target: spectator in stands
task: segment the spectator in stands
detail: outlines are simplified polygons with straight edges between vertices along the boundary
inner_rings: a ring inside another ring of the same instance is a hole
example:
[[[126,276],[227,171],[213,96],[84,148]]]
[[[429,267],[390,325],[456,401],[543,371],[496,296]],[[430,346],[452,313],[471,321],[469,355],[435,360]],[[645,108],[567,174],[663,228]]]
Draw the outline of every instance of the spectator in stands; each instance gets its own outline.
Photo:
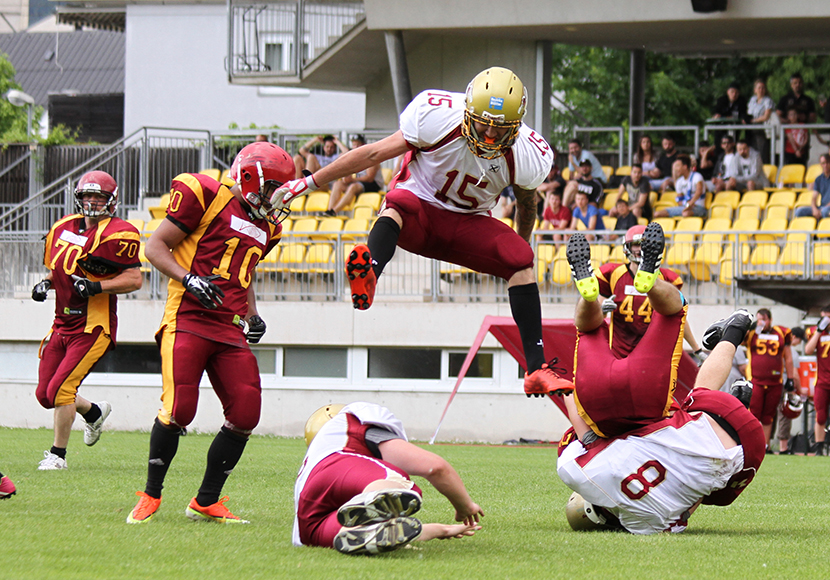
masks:
[[[269,140],[268,135],[264,134],[258,134],[257,136],[256,134],[254,141],[257,142],[268,142]]]
[[[821,318],[816,327],[812,327],[807,331],[808,339],[804,349],[804,355],[816,355],[816,381],[814,394],[815,418],[814,432],[815,436],[815,456],[828,456],[828,448],[826,438],[826,428],[828,409],[830,402],[830,356],[827,348],[819,348],[819,344],[830,340],[830,303],[821,309]]]
[[[744,342],[748,352],[748,378],[754,383],[750,407],[750,411],[761,423],[764,431],[765,443],[770,440],[773,422],[782,397],[782,391],[792,392],[800,386],[799,377],[794,373],[791,346],[792,335],[789,328],[773,324],[771,311],[766,308],[760,308],[756,314],[757,325],[747,335]],[[784,381],[784,372],[788,378]]]
[[[498,207],[494,213],[499,215],[497,217],[513,219],[516,211],[516,198],[511,185],[509,185],[501,191],[499,198]]]
[[[570,140],[568,144],[569,152],[568,158],[570,162],[568,166],[572,177],[576,174],[576,170],[583,161],[587,160],[591,162],[592,171],[591,175],[603,185],[605,182],[605,175],[600,162],[593,153],[583,148],[582,142],[575,138]]]
[[[598,206],[603,193],[603,184],[593,177],[593,168],[591,160],[585,159],[579,163],[579,171],[576,179],[568,182],[564,190],[563,199],[563,204],[570,209],[573,210],[575,206],[576,193],[580,191],[587,194],[589,203],[594,206]]]
[[[537,204],[537,215],[542,218],[545,202],[547,198],[547,194],[555,191],[559,192],[561,198],[564,194],[567,183],[561,174],[560,168],[554,162],[548,175],[543,182],[537,189],[537,193],[539,197]]]
[[[768,94],[766,82],[759,78],[754,83],[754,95],[750,98],[747,108],[747,112],[749,119],[748,123],[757,125],[769,123],[773,112],[775,108],[775,104],[772,99]],[[770,162],[769,137],[766,130],[747,131],[747,137],[749,142],[754,149],[760,153],[764,163]]]
[[[799,72],[795,72],[790,78],[791,91],[782,97],[777,104],[777,113],[782,122],[785,117],[789,119],[789,108],[795,108],[797,112],[797,123],[814,123],[817,118],[816,108],[814,100],[804,93],[804,82],[802,77]],[[785,151],[785,163],[800,163],[806,165],[809,158],[809,134],[805,134],[803,151],[798,161],[786,161],[787,156]],[[801,129],[798,131],[805,131]]]
[[[763,165],[763,161],[760,154],[755,150],[750,147],[747,141],[742,139],[737,142],[737,152],[733,161],[736,171],[736,175],[728,180],[726,184],[726,189],[742,191],[762,189],[769,186],[769,182],[764,172]]]
[[[747,109],[748,105],[746,99],[740,93],[740,84],[734,80],[728,87],[725,94],[721,96],[717,99],[712,118],[715,119],[727,119],[731,118],[734,124],[745,124],[749,119]]]
[[[713,176],[711,182],[705,184],[708,190],[718,192],[730,189],[727,184],[737,176],[736,151],[735,141],[733,137],[729,135],[724,135],[721,140],[721,145],[722,151],[715,162],[714,167]]]
[[[650,136],[644,134],[640,139],[637,153],[634,156],[634,163],[641,165],[643,175],[648,179],[657,179],[661,177],[661,172],[656,166],[657,155],[653,147],[653,142]]]
[[[700,173],[691,170],[691,158],[686,155],[679,155],[675,162],[674,169],[676,177],[675,181],[678,205],[674,207],[663,208],[655,212],[655,217],[688,217],[695,216],[706,217],[704,180]]]
[[[782,412],[782,407],[787,397],[801,397],[796,393],[785,393],[782,394],[782,400],[777,409],[776,422],[776,437],[778,440],[778,446],[779,454],[793,454],[793,450],[789,446],[791,435],[792,419]],[[805,336],[805,329],[801,327],[795,327],[791,329],[792,338],[791,345],[791,351],[794,371],[798,375],[800,366],[800,357],[798,352],[794,347],[803,343]],[[772,441],[769,441],[770,447],[772,447]]]
[[[313,173],[333,162],[341,153],[345,153],[349,150],[338,138],[332,135],[319,135],[311,139],[300,148],[298,154],[294,156],[294,160],[296,171],[296,178],[299,179],[303,177],[303,169]],[[311,148],[317,145],[322,145],[322,153],[318,154],[311,153]],[[331,183],[326,186],[321,189],[330,189]]]
[[[366,192],[379,192],[384,186],[380,163],[352,175],[349,175],[335,181],[332,187],[328,205],[325,216],[334,217],[345,208],[360,194]],[[350,141],[351,149],[355,149],[366,144],[365,138],[361,135],[357,134],[351,136]]]
[[[656,167],[660,173],[659,177],[650,180],[652,189],[662,191],[669,190],[674,184],[672,172],[674,163],[678,157],[679,152],[676,149],[676,143],[674,138],[670,135],[665,135],[662,140],[663,151],[656,163]]]
[[[802,127],[795,127],[784,129],[785,140],[784,159],[784,164],[800,164],[806,167],[809,156],[809,131]],[[787,110],[786,123],[790,125],[799,124],[803,124],[798,111],[794,106]]]
[[[586,229],[590,231],[601,230],[605,229],[603,221],[599,210],[596,206],[589,203],[589,195],[584,191],[580,190],[576,192],[576,205],[573,210],[570,229],[577,229],[578,222],[582,222]],[[589,241],[597,239],[593,234],[586,234],[586,237]]]
[[[716,149],[715,145],[711,144],[708,141],[704,140],[699,143],[697,162],[695,169],[702,175],[705,181],[711,181],[713,177],[715,165]]]
[[[628,200],[620,195],[617,200],[615,206],[612,211],[617,217],[613,230],[619,230],[626,231],[630,228],[639,224],[638,217],[631,211]],[[620,236],[614,236],[615,238]]]
[[[542,216],[542,220],[538,229],[541,230],[562,230],[566,229],[570,226],[572,217],[571,211],[562,202],[562,192],[557,189],[546,194]],[[552,239],[556,242],[562,242],[564,238],[562,234],[555,233],[553,234],[543,234],[537,235],[537,240]]]
[[[619,217],[618,210],[619,201],[626,198],[628,202],[625,207],[626,211],[630,208],[630,210],[636,218],[645,218],[650,221],[653,213],[649,199],[651,191],[650,183],[649,179],[644,176],[643,169],[639,163],[634,163],[631,168],[631,173],[623,179],[614,208],[610,210],[609,215],[612,217]]]
[[[820,156],[820,164],[822,169],[822,173],[818,175],[812,186],[813,192],[812,202],[811,206],[798,207],[795,211],[795,217],[812,216],[819,220],[824,217],[830,217],[830,154],[824,154]]]

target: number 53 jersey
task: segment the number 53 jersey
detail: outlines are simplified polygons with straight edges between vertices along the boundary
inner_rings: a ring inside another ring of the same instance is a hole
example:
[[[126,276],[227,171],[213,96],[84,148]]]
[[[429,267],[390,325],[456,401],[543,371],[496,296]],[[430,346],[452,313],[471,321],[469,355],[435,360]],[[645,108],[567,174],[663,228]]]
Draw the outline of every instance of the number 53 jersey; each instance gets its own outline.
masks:
[[[409,104],[400,116],[400,130],[410,147],[397,180],[389,187],[406,189],[425,201],[455,212],[470,213],[487,213],[495,204],[501,191],[510,184],[523,189],[533,190],[540,185],[548,174],[553,162],[553,153],[546,140],[522,123],[516,142],[501,156],[491,160],[479,158],[471,152],[461,131],[465,99],[465,94],[429,90],[421,93]]]
[[[98,326],[115,341],[117,326],[117,298],[115,294],[102,293],[88,298],[81,297],[74,291],[72,275],[83,277],[96,281],[112,278],[123,270],[140,266],[139,255],[139,233],[135,227],[122,219],[114,217],[103,219],[89,229],[85,229],[85,219],[80,213],[64,217],[53,225],[45,240],[44,264],[52,273],[52,283],[56,296],[56,314],[52,330],[67,335],[93,332]]]
[[[235,197],[227,187],[206,175],[185,173],[178,176],[172,182],[166,218],[188,235],[173,249],[173,256],[183,268],[198,276],[215,276],[214,282],[224,293],[223,303],[213,310],[207,309],[176,280],[171,279],[168,285],[168,298],[160,330],[189,332],[210,340],[236,346],[245,346],[242,323],[248,312],[248,291],[254,280],[254,270],[259,260],[278,244],[283,228],[265,219],[253,218],[243,201]]]

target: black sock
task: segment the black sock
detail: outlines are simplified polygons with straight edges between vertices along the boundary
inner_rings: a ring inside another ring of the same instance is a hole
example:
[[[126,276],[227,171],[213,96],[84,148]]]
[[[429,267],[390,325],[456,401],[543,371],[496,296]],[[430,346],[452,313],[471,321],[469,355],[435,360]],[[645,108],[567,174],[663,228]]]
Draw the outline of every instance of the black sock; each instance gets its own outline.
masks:
[[[368,237],[368,245],[373,261],[372,267],[376,277],[380,276],[387,263],[391,260],[395,252],[400,231],[398,224],[391,218],[387,216],[383,216],[378,219],[374,225]]]
[[[725,329],[722,339],[733,344],[736,348],[743,342],[746,332],[734,326],[730,326]]]
[[[204,477],[196,498],[198,504],[203,507],[210,506],[218,501],[225,482],[243,454],[248,438],[233,432],[229,429],[223,427],[214,439],[208,452],[207,459],[207,465]]]
[[[51,446],[50,453],[56,455],[62,459],[65,459],[66,455],[66,448],[60,448],[55,446]]]
[[[87,423],[91,424],[98,420],[101,417],[102,413],[99,407],[93,402],[89,411],[82,416]]]
[[[146,495],[160,499],[165,477],[171,463],[177,452],[181,430],[173,424],[169,427],[163,425],[157,418],[154,423],[151,433],[147,480],[145,490]]]
[[[525,356],[528,374],[538,370],[545,362],[543,339],[542,335],[541,306],[537,283],[508,287],[509,300],[512,314],[519,330]]]

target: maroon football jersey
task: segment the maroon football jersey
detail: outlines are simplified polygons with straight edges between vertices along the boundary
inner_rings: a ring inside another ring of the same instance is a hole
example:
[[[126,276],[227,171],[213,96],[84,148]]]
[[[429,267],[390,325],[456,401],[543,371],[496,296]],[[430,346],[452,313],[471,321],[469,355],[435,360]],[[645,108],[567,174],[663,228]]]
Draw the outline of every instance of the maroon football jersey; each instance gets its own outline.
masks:
[[[167,218],[188,235],[173,249],[173,256],[183,268],[198,276],[219,276],[213,281],[224,293],[223,303],[213,310],[206,309],[194,295],[186,291],[180,282],[171,279],[168,285],[168,298],[161,328],[190,332],[214,341],[241,346],[246,345],[241,325],[248,312],[248,290],[254,279],[254,270],[259,260],[279,242],[282,227],[264,219],[253,218],[246,204],[234,196],[227,187],[206,175],[185,173],[178,176],[172,182]]]
[[[116,295],[103,293],[84,299],[74,291],[72,274],[95,281],[111,278],[126,269],[140,266],[139,255],[139,234],[135,227],[120,218],[106,218],[86,230],[84,216],[74,214],[63,218],[55,223],[46,237],[44,259],[44,265],[52,271],[52,285],[56,294],[56,313],[53,329],[64,334],[90,333],[99,325],[114,341],[117,327]]]
[[[817,374],[816,375],[816,384],[819,384],[826,388],[830,388],[830,327],[821,332],[815,353]],[[810,340],[813,335],[818,329],[814,326],[807,329],[805,335],[805,342]]]
[[[602,266],[597,274],[600,294],[606,297],[613,295],[617,307],[613,312],[609,326],[610,347],[618,358],[628,356],[645,332],[651,320],[653,310],[647,295],[639,292],[634,287],[633,277],[625,264],[607,263]],[[683,283],[678,274],[668,269],[660,268],[660,277],[680,289]]]
[[[751,381],[766,385],[775,385],[783,383],[783,351],[784,347],[791,344],[792,336],[789,328],[778,326],[774,326],[763,330],[759,333],[756,328],[749,332],[745,340],[748,361],[747,376]]]

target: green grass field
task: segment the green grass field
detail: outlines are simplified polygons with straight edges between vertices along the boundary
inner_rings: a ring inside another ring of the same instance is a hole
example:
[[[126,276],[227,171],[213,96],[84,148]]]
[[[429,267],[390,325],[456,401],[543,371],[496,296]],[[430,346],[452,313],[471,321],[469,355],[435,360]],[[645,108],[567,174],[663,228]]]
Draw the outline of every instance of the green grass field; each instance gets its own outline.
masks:
[[[305,450],[303,440],[255,436],[225,488],[231,510],[253,523],[245,527],[192,522],[183,513],[198,488],[211,436],[192,434],[183,439],[168,477],[160,511],[148,525],[127,525],[124,520],[136,501],[134,492],[143,488],[149,434],[106,431],[96,447],[84,447],[80,433],[72,432],[66,472],[39,472],[36,465],[51,442],[50,430],[0,429],[0,470],[14,479],[19,494],[0,503],[0,579],[172,579],[181,580],[277,578],[393,579],[472,578],[482,579],[585,578],[820,578],[829,571],[827,539],[830,528],[830,462],[827,458],[768,456],[751,487],[729,508],[701,507],[695,514],[686,533],[641,537],[620,533],[577,533],[570,530],[564,516],[564,504],[570,493],[555,474],[556,448],[447,445],[430,447],[455,465],[485,513],[482,530],[473,538],[425,543],[378,557],[347,557],[327,549],[291,547],[294,477]],[[426,501],[420,519],[450,522],[453,512],[448,502],[420,479]]]

